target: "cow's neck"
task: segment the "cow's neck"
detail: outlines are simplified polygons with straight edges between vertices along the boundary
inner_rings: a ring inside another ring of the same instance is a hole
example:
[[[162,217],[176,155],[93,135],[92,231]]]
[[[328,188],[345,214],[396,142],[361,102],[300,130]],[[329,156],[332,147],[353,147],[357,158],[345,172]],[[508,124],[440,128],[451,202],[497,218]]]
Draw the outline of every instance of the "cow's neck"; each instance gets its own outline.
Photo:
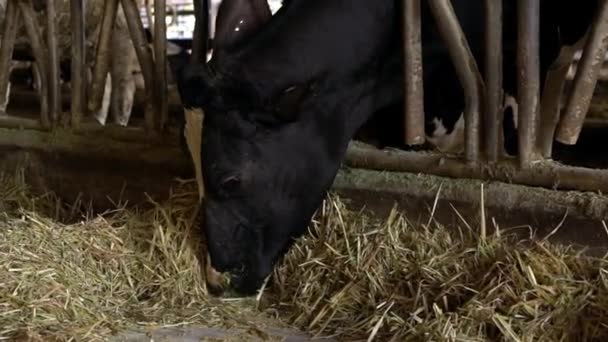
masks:
[[[363,124],[371,118],[376,112],[385,107],[401,103],[403,99],[403,78],[400,66],[400,53],[393,53],[389,58],[379,58],[378,62],[361,70],[358,74],[334,83],[318,90],[314,98],[308,100],[308,106],[314,106],[314,110],[307,110],[303,112],[307,117],[301,119],[315,124],[317,130],[323,132],[322,136],[327,140],[327,146],[331,156],[342,158],[350,141]]]

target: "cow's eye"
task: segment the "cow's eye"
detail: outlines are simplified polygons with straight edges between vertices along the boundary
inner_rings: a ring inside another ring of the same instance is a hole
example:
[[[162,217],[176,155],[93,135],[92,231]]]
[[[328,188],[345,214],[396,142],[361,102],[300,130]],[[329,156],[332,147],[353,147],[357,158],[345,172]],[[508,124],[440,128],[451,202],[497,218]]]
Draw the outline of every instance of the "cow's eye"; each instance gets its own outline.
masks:
[[[219,189],[224,195],[228,195],[234,192],[239,188],[240,184],[240,178],[237,176],[231,176],[224,178],[220,183]]]

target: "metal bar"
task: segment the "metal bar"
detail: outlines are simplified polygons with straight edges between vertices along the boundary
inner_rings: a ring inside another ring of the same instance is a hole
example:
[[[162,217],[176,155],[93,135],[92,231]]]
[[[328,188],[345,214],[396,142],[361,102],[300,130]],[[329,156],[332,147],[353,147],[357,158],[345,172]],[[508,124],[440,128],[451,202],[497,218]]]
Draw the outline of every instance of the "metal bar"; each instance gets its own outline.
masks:
[[[167,47],[166,26],[166,0],[155,0],[154,5],[155,24],[154,37],[155,59],[156,83],[158,92],[157,97],[158,102],[157,107],[160,115],[160,130],[164,127],[167,121],[168,111],[167,78],[167,56],[166,51]]]
[[[0,116],[0,127],[4,128],[8,128],[21,130],[25,129],[40,130],[46,130],[41,126],[40,120],[36,120],[32,119],[7,115],[5,116]]]
[[[154,38],[155,31],[151,28],[155,26],[155,20],[152,15],[151,2],[152,0],[145,0],[144,7],[145,5],[145,12],[148,26],[150,30],[151,35],[153,40]]]
[[[420,0],[402,0],[403,25],[403,36],[404,72],[405,86],[404,88],[405,144],[410,145],[419,145],[425,143],[425,134],[423,84],[423,74],[421,36],[421,15]]]
[[[519,168],[516,161],[505,161],[487,165],[470,166],[457,159],[443,155],[401,151],[397,152],[385,151],[374,149],[357,147],[350,144],[346,156],[345,163],[348,167],[393,172],[421,173],[454,178],[463,178],[498,181],[508,183],[542,187],[551,189],[588,191],[608,193],[608,171],[604,170],[566,166],[549,161],[542,162],[525,169]]]
[[[193,37],[192,55],[191,57],[193,62],[197,61],[198,62],[205,63],[207,58],[207,53],[209,49],[210,22],[209,13],[209,0],[194,0],[195,30],[194,28]]]
[[[20,0],[19,5],[26,30],[31,45],[35,60],[38,66],[40,71],[41,87],[40,91],[41,101],[41,123],[44,128],[50,127],[48,89],[49,85],[48,78],[48,66],[45,51],[37,25],[36,19],[37,17],[34,11],[32,0]]]
[[[5,19],[2,32],[3,32],[0,50],[0,115],[2,115],[5,110],[9,100],[8,95],[8,90],[10,79],[11,63],[18,24],[19,14],[18,7],[14,1],[7,1],[6,6]]]
[[[556,60],[550,67],[546,76],[543,93],[541,97],[541,107],[540,105],[541,117],[540,130],[537,143],[543,158],[551,158],[552,154],[555,131],[559,120],[561,107],[561,101],[568,72],[570,68],[573,54],[573,47],[564,47]]]
[[[88,99],[88,110],[92,112],[97,112],[101,107],[105,88],[106,80],[110,67],[111,49],[110,45],[114,26],[116,19],[119,0],[106,0],[105,3],[103,16],[99,35],[97,48],[90,91]]]
[[[601,0],[596,18],[593,23],[590,32],[573,85],[572,90],[568,98],[563,116],[558,126],[556,139],[563,144],[574,145],[577,141],[592,98],[599,74],[604,61],[604,57],[608,46],[608,0]]]
[[[142,72],[144,80],[146,95],[145,120],[146,126],[149,130],[154,131],[156,122],[155,103],[154,99],[156,95],[155,84],[154,63],[150,47],[147,42],[143,24],[135,0],[121,0],[127,23],[139,62],[142,68]]]
[[[488,161],[492,162],[496,162],[501,154],[500,137],[503,118],[502,101],[504,94],[502,85],[503,81],[503,53],[502,48],[503,12],[502,8],[503,4],[502,0],[485,0],[485,42],[486,56],[485,69],[486,85],[485,118],[484,122],[485,130],[485,150]]]
[[[540,0],[517,0],[518,12],[517,67],[518,89],[517,93],[519,111],[518,116],[518,129],[519,157],[521,167],[528,167],[535,158],[536,147],[535,143],[538,121],[540,82],[539,39]]]
[[[477,64],[472,54],[464,34],[449,0],[429,0],[429,4],[435,18],[440,33],[443,39],[446,44],[457,74],[463,87],[465,95],[465,151],[467,163],[475,163],[479,161],[480,135],[480,98],[482,93],[483,83]]]
[[[49,113],[52,125],[55,125],[59,123],[59,116],[61,112],[61,105],[59,71],[59,55],[57,42],[56,19],[57,16],[55,6],[55,1],[46,1],[47,34],[48,62],[48,86],[49,108]]]
[[[81,124],[82,118],[86,110],[86,74],[85,31],[85,15],[84,0],[71,0],[70,10],[71,12],[71,28],[72,32],[71,57],[71,125],[73,129],[78,130]]]

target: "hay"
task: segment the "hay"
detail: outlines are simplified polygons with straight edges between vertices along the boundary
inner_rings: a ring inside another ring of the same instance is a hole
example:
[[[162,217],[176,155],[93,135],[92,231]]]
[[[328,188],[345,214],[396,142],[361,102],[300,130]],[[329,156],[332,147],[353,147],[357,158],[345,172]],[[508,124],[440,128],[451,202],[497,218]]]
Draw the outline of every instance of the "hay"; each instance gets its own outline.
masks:
[[[14,178],[3,176],[0,180],[1,205],[0,226],[0,339],[57,340],[102,340],[123,330],[172,326],[197,325],[250,330],[265,326],[267,318],[235,300],[226,303],[208,296],[200,266],[196,255],[200,252],[198,234],[190,229],[197,202],[196,184],[192,182],[180,184],[169,202],[145,211],[134,211],[122,208],[99,215],[92,215],[71,206],[65,206],[52,196],[32,197],[21,182],[15,182]],[[75,211],[85,215],[70,223],[60,223],[65,217],[72,216]]]
[[[295,326],[319,336],[333,336],[341,340],[414,341],[565,341],[607,340],[608,336],[608,260],[589,257],[574,249],[549,244],[545,241],[515,243],[504,230],[487,230],[485,238],[480,238],[474,223],[462,218],[462,228],[440,226],[431,218],[416,226],[395,208],[386,220],[374,219],[362,212],[349,211],[339,198],[331,196],[324,202],[310,227],[311,234],[301,238],[277,267],[259,299],[221,299],[208,296],[198,257],[202,251],[197,232],[192,230],[198,196],[196,181],[178,182],[169,200],[145,210],[126,209],[120,203],[115,210],[98,215],[90,214],[85,204],[65,205],[51,195],[32,196],[21,178],[1,176],[0,183],[0,339],[61,340],[103,340],[127,329],[166,326],[199,326],[240,329],[245,332],[236,339],[247,340],[252,336],[272,339],[260,329],[266,326]]]
[[[335,336],[345,340],[414,341],[601,341],[608,339],[608,259],[597,259],[583,255],[581,250],[550,244],[544,241],[518,243],[499,230],[485,238],[471,229],[472,223],[463,222],[463,227],[451,230],[434,223],[415,228],[404,215],[394,210],[384,222],[372,220],[364,214],[347,211],[339,199],[333,198],[326,202],[311,229],[311,235],[301,239],[274,275],[275,282],[270,290],[271,306],[282,313],[284,319],[319,336]]]

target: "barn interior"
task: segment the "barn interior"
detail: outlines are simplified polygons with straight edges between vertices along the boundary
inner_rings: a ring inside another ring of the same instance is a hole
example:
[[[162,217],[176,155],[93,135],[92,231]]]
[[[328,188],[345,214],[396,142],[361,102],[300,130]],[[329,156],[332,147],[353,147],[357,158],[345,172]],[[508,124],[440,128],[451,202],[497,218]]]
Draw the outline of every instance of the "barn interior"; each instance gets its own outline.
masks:
[[[150,98],[143,80],[139,80],[128,125],[99,124],[88,111],[81,113],[78,130],[66,123],[47,130],[39,124],[45,93],[36,86],[31,61],[20,63],[8,73],[11,85],[8,105],[0,117],[0,252],[0,340],[114,340],[119,341],[278,340],[295,341],[388,340],[602,340],[608,337],[608,295],[606,279],[608,268],[608,199],[601,188],[593,188],[608,177],[608,153],[604,148],[608,125],[608,69],[602,68],[579,140],[573,145],[554,143],[552,162],[574,168],[566,188],[554,183],[554,171],[538,171],[539,179],[549,174],[548,181],[534,181],[505,165],[491,169],[502,177],[452,176],[418,171],[409,164],[389,171],[363,162],[348,158],[310,226],[310,233],[302,237],[278,266],[258,296],[253,298],[213,297],[207,289],[203,264],[204,239],[198,230],[198,197],[192,162],[179,145],[184,113],[175,86],[169,76],[166,80],[166,120],[162,130],[151,133],[146,126]],[[166,0],[166,12],[139,7],[141,29],[152,29],[150,16],[174,15],[166,29],[168,42],[189,47],[182,32],[192,30],[195,8],[188,0]],[[351,144],[361,152],[390,154],[396,161],[379,164],[396,166],[413,161],[411,155],[436,156],[438,163],[458,157],[441,155],[425,144],[405,151],[403,145],[373,147],[379,132],[372,129]],[[73,84],[59,80],[60,117],[71,117],[74,98]],[[574,60],[564,92],[570,92],[577,64]],[[587,173],[597,178],[579,180]],[[399,155],[409,156],[399,163]]]

